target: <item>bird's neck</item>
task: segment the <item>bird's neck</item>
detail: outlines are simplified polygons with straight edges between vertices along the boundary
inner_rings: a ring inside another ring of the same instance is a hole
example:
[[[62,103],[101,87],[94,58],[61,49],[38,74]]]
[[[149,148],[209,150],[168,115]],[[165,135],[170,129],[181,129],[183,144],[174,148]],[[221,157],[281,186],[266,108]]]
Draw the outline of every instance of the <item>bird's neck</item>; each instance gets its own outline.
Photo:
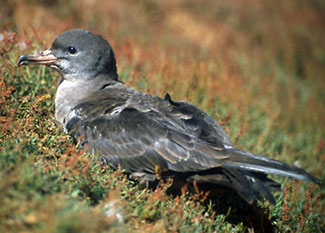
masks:
[[[114,80],[100,79],[96,80],[96,79],[92,80],[91,82],[86,80],[71,80],[63,79],[58,88],[56,93],[55,104],[55,116],[56,120],[62,124],[65,124],[68,116],[72,108],[74,107],[84,99],[92,95],[105,85],[111,82],[118,82]]]

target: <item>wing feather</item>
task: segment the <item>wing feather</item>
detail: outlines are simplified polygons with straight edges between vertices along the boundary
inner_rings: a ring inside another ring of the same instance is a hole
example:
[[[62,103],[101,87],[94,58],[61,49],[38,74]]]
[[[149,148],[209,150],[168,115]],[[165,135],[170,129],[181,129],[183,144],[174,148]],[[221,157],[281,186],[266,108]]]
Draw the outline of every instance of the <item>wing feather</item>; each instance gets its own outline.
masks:
[[[102,157],[104,157],[116,166],[118,163],[122,165],[126,168],[131,168],[130,172],[141,170],[143,166],[150,170],[154,171],[156,165],[162,166],[165,170],[184,171],[202,170],[220,166],[228,156],[223,154],[208,146],[205,142],[198,139],[193,136],[172,128],[166,119],[156,117],[156,113],[139,111],[133,108],[125,108],[120,113],[114,117],[101,118],[90,121],[80,119],[77,125],[70,125],[70,128],[76,128],[71,132],[77,132],[72,136],[77,137],[83,135],[84,139],[88,142],[93,150]],[[126,163],[132,163],[133,165],[126,165]]]

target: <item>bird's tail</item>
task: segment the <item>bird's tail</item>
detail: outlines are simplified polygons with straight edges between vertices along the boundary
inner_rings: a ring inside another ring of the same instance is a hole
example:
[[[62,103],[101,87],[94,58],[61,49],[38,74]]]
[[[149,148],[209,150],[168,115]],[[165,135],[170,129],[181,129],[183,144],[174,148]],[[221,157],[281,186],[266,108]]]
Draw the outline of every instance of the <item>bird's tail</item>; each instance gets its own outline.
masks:
[[[224,162],[223,166],[231,168],[238,168],[244,171],[250,171],[257,172],[270,173],[279,175],[286,176],[298,179],[315,183],[321,186],[321,180],[311,175],[304,170],[295,166],[292,166],[282,162],[254,154],[236,149],[228,150],[226,151],[230,154],[230,159]]]
[[[236,191],[247,203],[252,204],[255,199],[256,198],[260,200],[264,197],[268,200],[273,204],[275,204],[275,200],[271,192],[280,190],[281,185],[274,181],[268,178],[266,174],[258,172],[251,172],[243,171],[238,169],[230,168],[219,168],[217,169],[212,169],[206,174],[196,174],[187,178],[187,182],[192,183],[195,181],[201,188],[205,189],[207,187],[211,187],[207,189],[213,193],[216,191],[218,193],[220,190],[220,186],[227,187],[232,189]]]
[[[226,150],[229,155],[229,159],[225,161],[222,166],[214,169],[210,169],[200,174],[193,175],[187,179],[190,182],[195,180],[199,183],[211,183],[216,185],[220,185],[232,188],[247,202],[251,204],[254,200],[256,198],[261,200],[263,196],[273,204],[275,204],[275,200],[272,194],[273,191],[280,190],[281,185],[267,177],[267,173],[271,173],[290,177],[307,181],[313,182],[320,185],[321,181],[300,168],[286,164],[282,162],[253,154],[236,149]]]

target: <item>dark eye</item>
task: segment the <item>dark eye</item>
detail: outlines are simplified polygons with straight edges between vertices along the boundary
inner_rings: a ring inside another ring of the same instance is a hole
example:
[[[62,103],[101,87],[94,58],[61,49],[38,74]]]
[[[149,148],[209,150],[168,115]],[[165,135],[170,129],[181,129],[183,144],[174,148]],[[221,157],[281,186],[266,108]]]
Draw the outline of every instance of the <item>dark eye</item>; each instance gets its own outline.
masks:
[[[71,46],[68,47],[68,52],[71,54],[76,54],[77,53],[77,49],[75,47]]]

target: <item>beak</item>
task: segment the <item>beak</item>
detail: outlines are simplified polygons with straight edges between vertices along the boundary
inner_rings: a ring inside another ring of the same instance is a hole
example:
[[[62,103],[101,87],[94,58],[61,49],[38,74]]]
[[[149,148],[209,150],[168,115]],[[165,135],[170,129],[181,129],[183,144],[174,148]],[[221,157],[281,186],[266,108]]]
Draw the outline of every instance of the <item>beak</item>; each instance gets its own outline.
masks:
[[[43,51],[39,54],[31,56],[26,54],[20,56],[17,63],[18,67],[24,65],[34,64],[41,65],[46,65],[52,67],[50,66],[55,65],[55,62],[58,61],[58,58],[53,54],[51,50],[47,50]]]

